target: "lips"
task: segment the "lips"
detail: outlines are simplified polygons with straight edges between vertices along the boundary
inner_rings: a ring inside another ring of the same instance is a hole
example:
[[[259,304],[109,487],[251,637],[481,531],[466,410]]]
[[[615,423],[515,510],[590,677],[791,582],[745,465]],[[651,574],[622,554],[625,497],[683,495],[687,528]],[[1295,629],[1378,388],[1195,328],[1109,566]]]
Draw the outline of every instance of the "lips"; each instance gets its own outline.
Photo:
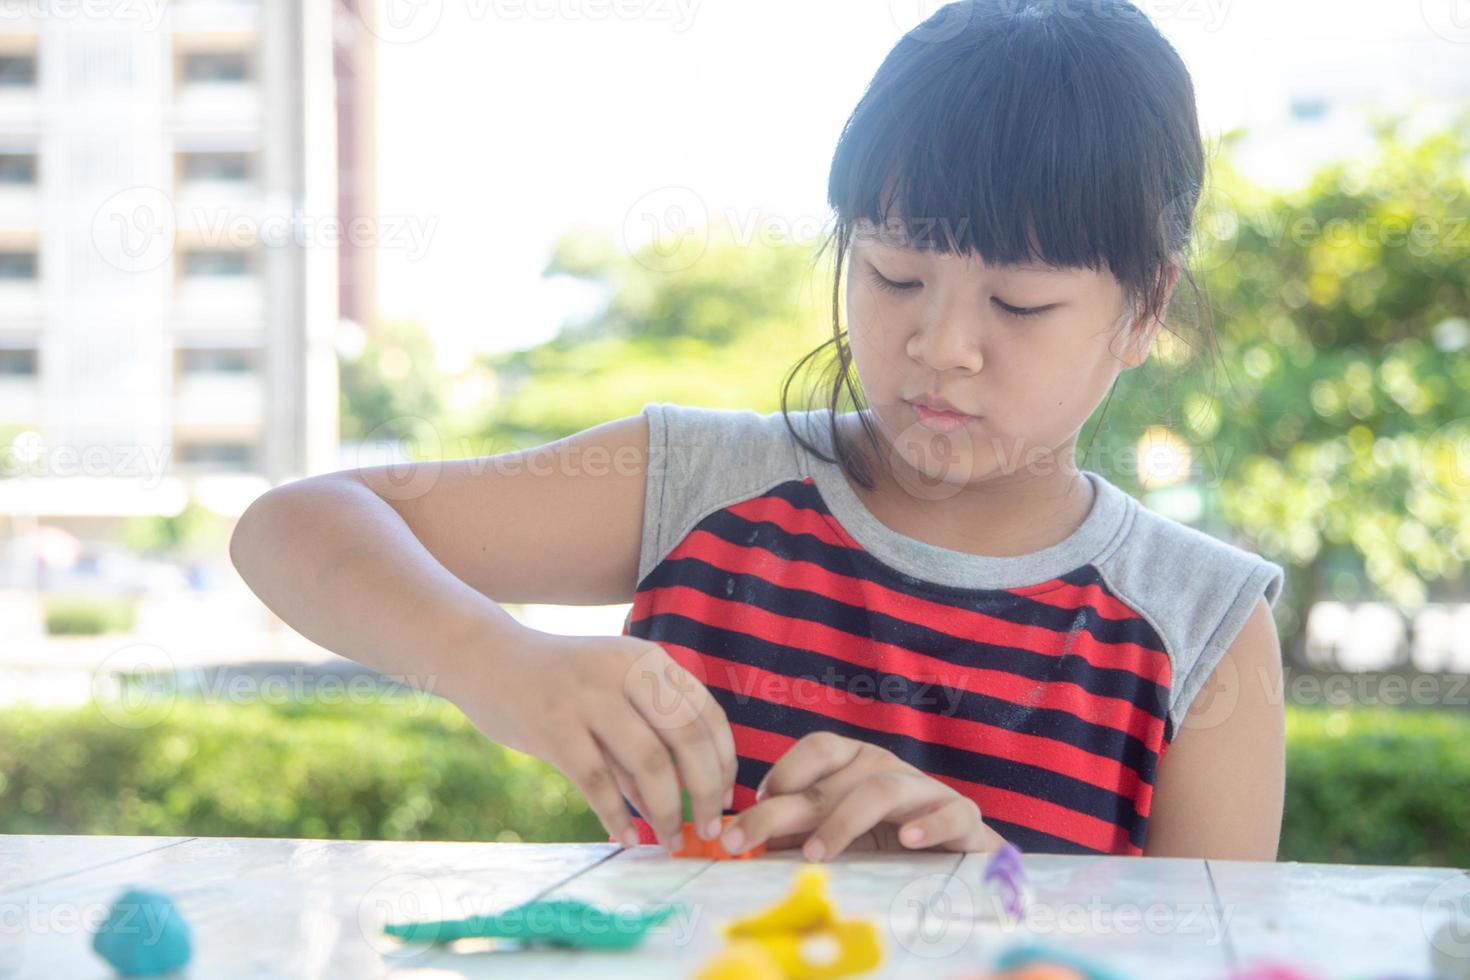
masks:
[[[923,409],[930,414],[952,416],[958,418],[974,418],[975,416],[958,408],[944,399],[927,397],[905,400],[912,406]]]

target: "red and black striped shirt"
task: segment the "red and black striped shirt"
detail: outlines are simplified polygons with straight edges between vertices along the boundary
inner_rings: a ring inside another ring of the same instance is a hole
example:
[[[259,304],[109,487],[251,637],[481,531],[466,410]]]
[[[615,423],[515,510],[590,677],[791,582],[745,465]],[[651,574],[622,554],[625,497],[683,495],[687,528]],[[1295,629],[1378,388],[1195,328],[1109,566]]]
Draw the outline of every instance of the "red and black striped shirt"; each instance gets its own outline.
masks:
[[[657,642],[705,684],[731,720],[739,764],[733,813],[749,807],[761,777],[794,741],[823,729],[874,743],[975,800],[989,826],[1025,851],[1139,854],[1144,847],[1156,768],[1191,701],[1263,592],[1273,604],[1283,583],[1280,566],[1153,512],[1091,470],[1095,501],[1084,523],[1059,544],[1027,555],[997,558],[940,548],[893,532],[869,513],[836,465],[802,449],[780,415],[649,403],[650,461],[639,583],[623,632]],[[824,411],[791,414],[819,446],[827,422]],[[638,818],[641,840],[655,841],[651,828]]]

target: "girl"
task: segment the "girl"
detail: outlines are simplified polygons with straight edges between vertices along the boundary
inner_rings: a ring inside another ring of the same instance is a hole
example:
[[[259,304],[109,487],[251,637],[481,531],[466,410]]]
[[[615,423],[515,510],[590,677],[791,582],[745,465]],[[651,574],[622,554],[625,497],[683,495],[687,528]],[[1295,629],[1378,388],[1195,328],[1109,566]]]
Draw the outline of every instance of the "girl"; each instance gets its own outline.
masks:
[[[1149,20],[1125,0],[966,0],[942,8],[892,49],[846,124],[828,182],[838,257],[831,342],[832,381],[821,409],[781,411],[715,410],[659,403],[538,449],[470,460],[354,470],[299,481],[265,493],[239,521],[230,552],[244,579],[279,616],[320,644],[453,700],[490,738],[550,761],[580,789],[615,840],[682,847],[680,787],[687,791],[697,833],[730,849],[801,847],[810,861],[861,848],[990,850],[1006,839],[1026,850],[1275,859],[1284,779],[1279,647],[1270,611],[1284,584],[1282,567],[1145,509],[1101,474],[1075,465],[1077,435],[1121,373],[1144,363],[1178,279],[1202,180],[1203,158],[1189,73]],[[598,604],[633,601],[620,637],[561,637],[523,628],[493,601]],[[845,258],[847,327],[837,309]]]

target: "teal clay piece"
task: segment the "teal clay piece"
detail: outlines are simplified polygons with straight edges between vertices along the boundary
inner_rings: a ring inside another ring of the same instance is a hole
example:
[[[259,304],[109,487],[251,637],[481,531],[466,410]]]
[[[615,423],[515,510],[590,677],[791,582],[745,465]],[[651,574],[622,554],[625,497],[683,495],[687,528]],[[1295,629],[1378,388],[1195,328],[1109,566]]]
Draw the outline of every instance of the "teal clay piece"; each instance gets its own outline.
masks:
[[[179,968],[189,961],[191,954],[190,931],[182,916],[167,897],[159,893],[138,889],[130,889],[114,902],[107,917],[93,937],[93,949],[124,976],[138,976],[162,973]]]
[[[531,901],[492,916],[473,916],[462,919],[417,923],[385,924],[384,933],[405,941],[445,943],[465,938],[493,938],[545,943],[558,946],[599,949],[619,949],[638,945],[646,932],[663,921],[676,910],[676,905],[664,906],[650,912],[629,914],[609,911],[575,900]]]

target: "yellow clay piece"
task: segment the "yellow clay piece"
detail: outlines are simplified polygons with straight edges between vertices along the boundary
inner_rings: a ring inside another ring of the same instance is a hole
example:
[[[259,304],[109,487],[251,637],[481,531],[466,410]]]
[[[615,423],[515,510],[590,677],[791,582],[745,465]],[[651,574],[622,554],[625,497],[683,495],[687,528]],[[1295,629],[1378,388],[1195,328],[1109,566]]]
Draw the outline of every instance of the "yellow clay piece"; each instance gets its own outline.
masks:
[[[734,921],[723,927],[726,937],[752,936],[773,932],[810,930],[831,924],[835,918],[833,906],[826,892],[827,880],[826,870],[817,865],[805,865],[799,870],[789,895],[766,910]]]
[[[785,980],[782,969],[774,957],[759,943],[749,938],[729,942],[725,949],[708,962],[696,976],[696,980]]]
[[[822,980],[864,972],[878,966],[882,959],[882,948],[875,924],[865,920],[838,920],[827,890],[827,871],[819,865],[805,865],[799,870],[787,896],[765,910],[723,925],[722,930],[729,942],[726,954],[709,964],[710,970],[732,961],[737,947],[741,947],[740,957],[754,956],[749,951],[751,944],[758,946],[783,980]],[[713,975],[700,974],[700,980],[721,980],[726,974]],[[747,976],[765,978],[768,974],[751,969]]]
[[[881,962],[882,954],[876,929],[871,922],[860,920],[845,920],[804,932],[770,932],[754,937],[753,941],[763,946],[788,980],[825,980],[870,970]]]

